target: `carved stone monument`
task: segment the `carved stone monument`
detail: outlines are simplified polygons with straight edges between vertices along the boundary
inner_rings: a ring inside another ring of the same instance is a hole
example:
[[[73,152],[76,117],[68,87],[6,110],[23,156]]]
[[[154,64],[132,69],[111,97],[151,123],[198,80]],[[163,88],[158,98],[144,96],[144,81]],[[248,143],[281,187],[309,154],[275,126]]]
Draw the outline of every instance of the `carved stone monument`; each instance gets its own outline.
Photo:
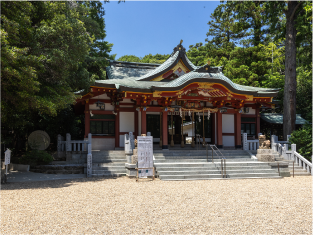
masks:
[[[274,151],[270,148],[270,141],[266,139],[265,135],[260,135],[259,138],[259,150],[258,148],[257,153],[256,157],[257,157],[259,161],[266,162],[275,162],[275,158],[278,158],[279,156],[280,155],[276,153],[275,155]]]

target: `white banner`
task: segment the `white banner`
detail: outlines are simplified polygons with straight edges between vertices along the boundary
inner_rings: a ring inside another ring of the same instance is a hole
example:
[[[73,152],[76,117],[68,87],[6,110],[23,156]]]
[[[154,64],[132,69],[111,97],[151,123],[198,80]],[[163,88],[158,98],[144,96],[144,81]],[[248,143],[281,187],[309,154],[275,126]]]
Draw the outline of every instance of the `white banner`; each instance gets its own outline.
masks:
[[[153,176],[153,169],[139,169],[142,168],[153,168],[153,137],[151,136],[138,136],[137,141],[137,146],[138,152],[137,150],[138,158],[138,168],[139,168],[138,172],[139,178],[145,178],[148,176]]]
[[[5,165],[9,165],[10,163],[11,154],[11,150],[7,149],[5,152]]]

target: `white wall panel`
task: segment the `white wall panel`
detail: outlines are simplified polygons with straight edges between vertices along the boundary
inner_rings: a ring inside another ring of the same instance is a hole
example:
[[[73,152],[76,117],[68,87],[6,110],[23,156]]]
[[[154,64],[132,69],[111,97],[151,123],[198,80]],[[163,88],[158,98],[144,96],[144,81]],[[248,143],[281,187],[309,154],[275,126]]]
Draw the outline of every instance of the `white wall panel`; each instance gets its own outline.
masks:
[[[135,131],[134,122],[134,112],[120,112],[120,122],[119,124],[120,132],[133,132]]]
[[[235,145],[235,137],[233,136],[223,136],[223,146],[227,147],[229,146],[234,147]]]
[[[234,127],[234,115],[232,114],[222,114],[222,133],[234,133],[235,128]]]
[[[256,112],[256,110],[251,108],[250,106],[249,108],[249,112],[244,114],[255,114]]]

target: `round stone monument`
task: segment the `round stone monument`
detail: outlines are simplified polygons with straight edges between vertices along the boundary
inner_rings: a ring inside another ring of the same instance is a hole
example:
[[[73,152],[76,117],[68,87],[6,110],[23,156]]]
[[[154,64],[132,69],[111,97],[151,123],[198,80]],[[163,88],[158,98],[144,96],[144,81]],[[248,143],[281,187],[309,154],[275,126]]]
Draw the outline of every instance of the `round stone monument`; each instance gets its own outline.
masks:
[[[47,149],[50,144],[50,138],[48,134],[44,131],[38,130],[31,133],[28,138],[28,143],[29,145],[32,149],[43,150]]]

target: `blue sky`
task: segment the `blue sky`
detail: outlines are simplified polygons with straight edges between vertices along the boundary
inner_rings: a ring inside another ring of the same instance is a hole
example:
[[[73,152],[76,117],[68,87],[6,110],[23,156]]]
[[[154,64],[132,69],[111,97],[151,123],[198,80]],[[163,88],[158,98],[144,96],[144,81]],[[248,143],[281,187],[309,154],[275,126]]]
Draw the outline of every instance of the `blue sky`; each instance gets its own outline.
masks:
[[[208,23],[211,14],[220,3],[219,1],[126,1],[119,4],[114,0],[104,4],[105,12],[105,19],[107,36],[105,40],[114,44],[111,54],[117,54],[116,59],[124,55],[134,55],[142,57],[148,54],[170,54],[174,47],[178,45],[181,39],[183,39],[183,46],[188,50],[189,46],[201,42],[205,43],[206,34],[209,29]]]

